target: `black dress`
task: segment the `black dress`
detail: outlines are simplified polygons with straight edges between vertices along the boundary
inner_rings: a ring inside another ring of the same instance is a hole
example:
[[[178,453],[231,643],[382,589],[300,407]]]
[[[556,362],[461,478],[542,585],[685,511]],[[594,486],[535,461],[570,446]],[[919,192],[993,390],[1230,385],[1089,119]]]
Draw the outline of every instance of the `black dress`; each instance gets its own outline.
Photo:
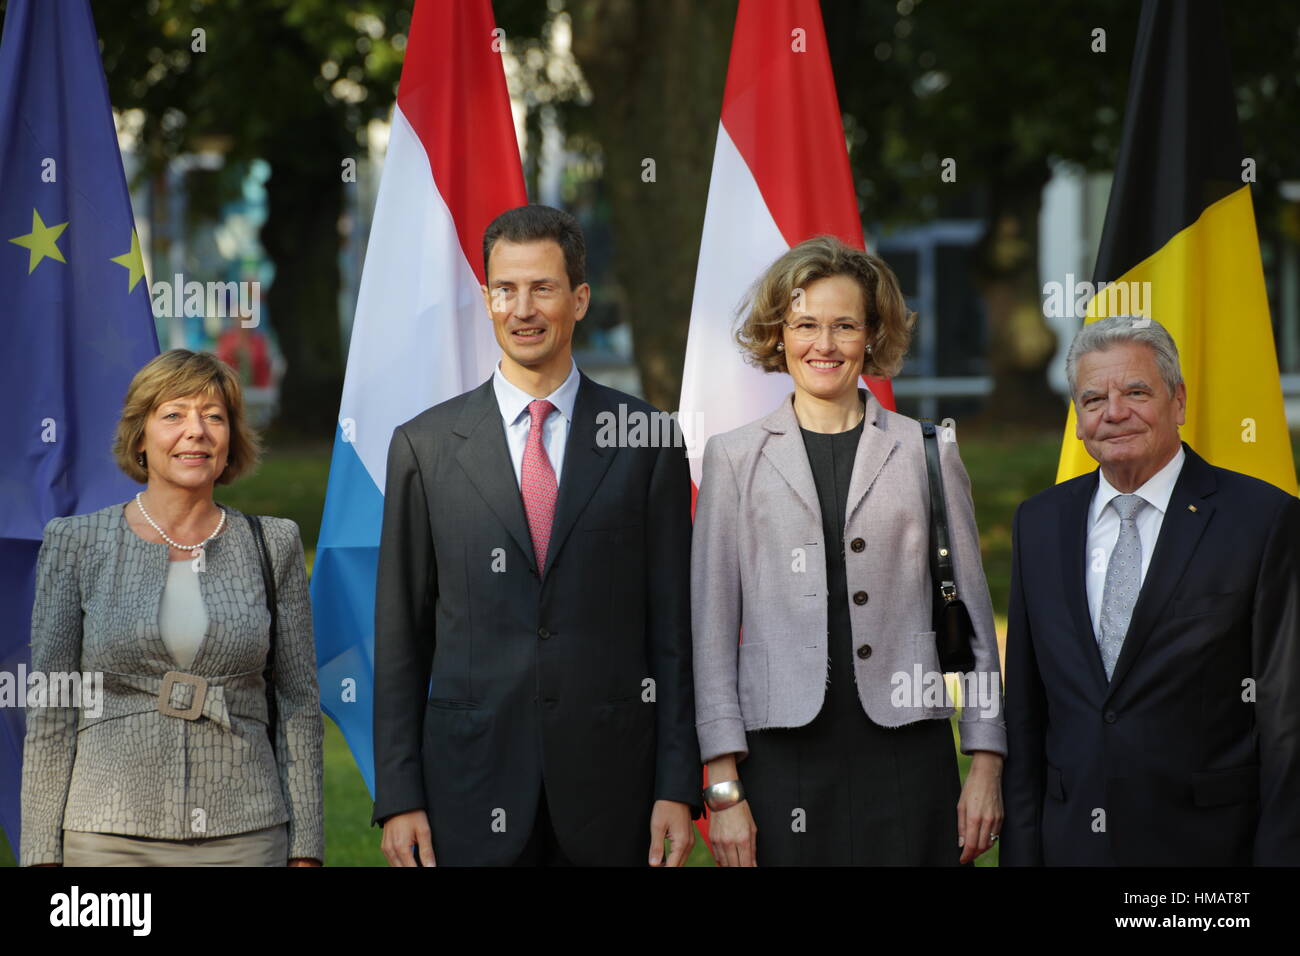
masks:
[[[827,435],[801,429],[819,497],[827,559],[829,676],[822,709],[812,722],[800,728],[774,728],[747,732],[749,756],[739,764],[739,772],[757,828],[757,865],[957,865],[959,856],[956,806],[961,792],[950,721],[924,720],[897,728],[880,727],[865,714],[856,687],[843,530],[853,464],[863,425],[849,431]],[[876,590],[888,586],[888,582],[870,582]]]

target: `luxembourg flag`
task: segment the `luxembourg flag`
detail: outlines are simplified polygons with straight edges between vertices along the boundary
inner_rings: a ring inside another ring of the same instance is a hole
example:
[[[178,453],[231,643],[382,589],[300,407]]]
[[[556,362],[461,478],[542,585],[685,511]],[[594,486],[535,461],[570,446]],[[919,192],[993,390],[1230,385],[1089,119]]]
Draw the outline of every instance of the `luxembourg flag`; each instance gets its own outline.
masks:
[[[696,488],[700,480],[704,447],[711,436],[744,425],[771,412],[793,388],[789,375],[763,372],[745,363],[734,339],[737,306],[764,269],[794,245],[818,234],[830,234],[861,250],[864,241],[818,0],[740,0],[734,34],[706,209],[684,368],[680,415]],[[889,381],[867,379],[867,385],[887,409],[895,408]]]
[[[370,791],[374,792],[372,692],[374,599],[388,445],[395,427],[428,408],[484,382],[500,354],[481,300],[483,232],[499,213],[527,202],[520,159],[500,55],[503,34],[496,30],[489,0],[419,0],[415,6],[358,298],[320,535],[311,583],[322,707],[341,729]]]

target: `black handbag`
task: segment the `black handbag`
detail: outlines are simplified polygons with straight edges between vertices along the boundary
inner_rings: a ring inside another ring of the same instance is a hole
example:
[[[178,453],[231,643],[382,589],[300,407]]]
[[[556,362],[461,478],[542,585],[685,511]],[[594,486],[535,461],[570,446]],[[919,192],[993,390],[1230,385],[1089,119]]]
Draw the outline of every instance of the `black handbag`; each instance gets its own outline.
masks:
[[[274,663],[277,627],[277,601],[273,569],[259,516],[245,514],[253,534],[258,553],[264,585],[267,606],[270,613],[270,630],[268,651],[263,675],[266,689],[267,705],[267,729],[273,754],[276,750],[276,735],[277,713]]]
[[[936,636],[936,646],[941,669],[945,673],[959,673],[973,671],[975,667],[973,647],[974,628],[968,611],[958,595],[950,543],[946,504],[944,496],[936,428],[931,420],[920,420],[927,463],[930,505],[930,569],[934,586],[932,601],[932,627]]]

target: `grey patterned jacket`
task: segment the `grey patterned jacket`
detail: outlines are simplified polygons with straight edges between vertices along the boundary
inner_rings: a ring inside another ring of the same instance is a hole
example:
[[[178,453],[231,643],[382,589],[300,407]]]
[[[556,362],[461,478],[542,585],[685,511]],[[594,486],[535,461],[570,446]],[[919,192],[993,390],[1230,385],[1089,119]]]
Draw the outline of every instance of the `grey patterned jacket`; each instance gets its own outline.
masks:
[[[184,717],[162,712],[159,699],[165,673],[178,670],[162,640],[158,623],[160,602],[167,575],[168,547],[141,539],[127,524],[122,503],[89,514],[53,519],[46,525],[38,562],[32,629],[32,672],[103,674],[102,712],[78,706],[28,706],[22,785],[21,865],[62,862],[62,829],[178,840],[226,836],[288,823],[289,856],[323,859],[322,732],[314,642],[302,544],[294,521],[270,517],[262,519],[276,579],[279,628],[276,655],[277,741],[274,755],[268,738],[264,669],[270,623],[256,545],[245,518],[230,508],[225,531],[208,545],[199,581],[209,624],[190,671],[209,684],[198,709],[196,682],[172,684],[167,709],[198,711]]]

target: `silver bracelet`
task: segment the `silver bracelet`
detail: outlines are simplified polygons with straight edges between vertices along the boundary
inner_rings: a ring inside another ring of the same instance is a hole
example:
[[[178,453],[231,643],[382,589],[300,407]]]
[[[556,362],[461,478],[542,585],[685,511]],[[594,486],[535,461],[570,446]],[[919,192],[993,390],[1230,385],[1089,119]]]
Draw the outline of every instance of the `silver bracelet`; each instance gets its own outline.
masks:
[[[716,812],[728,809],[744,801],[745,797],[743,788],[739,780],[733,780],[713,784],[702,791],[705,804],[710,811]]]

